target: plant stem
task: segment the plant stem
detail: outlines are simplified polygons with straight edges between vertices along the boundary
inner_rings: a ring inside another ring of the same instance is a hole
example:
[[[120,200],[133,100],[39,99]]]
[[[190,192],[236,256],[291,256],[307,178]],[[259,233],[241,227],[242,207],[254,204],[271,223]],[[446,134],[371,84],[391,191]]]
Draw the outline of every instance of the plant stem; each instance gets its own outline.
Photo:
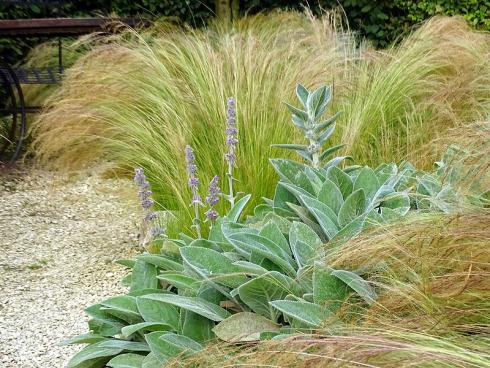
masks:
[[[314,168],[318,169],[320,166],[320,164],[319,159],[320,155],[318,151],[316,151],[312,153],[312,164]],[[310,139],[310,145],[316,145],[316,143],[314,140]]]
[[[195,216],[194,221],[195,224],[194,224],[198,238],[201,238],[200,222],[199,215],[199,205],[198,203],[194,203]]]
[[[228,199],[230,203],[232,208],[234,207],[235,201],[233,189],[233,177],[232,173],[233,167],[233,162],[229,161],[231,162],[228,162],[228,174],[227,172],[229,187],[229,194]]]

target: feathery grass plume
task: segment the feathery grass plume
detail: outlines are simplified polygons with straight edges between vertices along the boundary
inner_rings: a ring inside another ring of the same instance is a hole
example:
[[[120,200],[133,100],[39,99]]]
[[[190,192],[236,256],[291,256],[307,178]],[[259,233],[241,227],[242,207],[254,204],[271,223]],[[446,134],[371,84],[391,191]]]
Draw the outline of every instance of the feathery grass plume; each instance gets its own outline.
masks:
[[[345,74],[347,89],[336,89],[335,102],[342,108],[342,114],[339,118],[340,141],[347,145],[346,151],[355,157],[357,161],[374,164],[407,159],[422,168],[428,168],[443,152],[437,152],[430,157],[417,154],[417,150],[426,142],[463,122],[469,123],[486,116],[490,110],[490,92],[487,86],[490,82],[490,67],[488,60],[490,53],[490,35],[472,31],[462,18],[435,17],[402,40],[400,44],[384,50],[365,52],[357,63]]]
[[[451,215],[415,215],[403,222],[369,232],[349,242],[330,254],[325,261],[332,267],[369,270],[372,279],[381,291],[377,303],[363,313],[365,327],[375,327],[381,325],[398,325],[408,329],[440,334],[456,332],[465,333],[479,333],[480,329],[490,325],[490,254],[488,250],[490,235],[490,213],[488,209],[476,211],[467,211]]]
[[[221,159],[225,153],[225,117],[220,105],[227,96],[235,96],[241,107],[236,113],[241,143],[236,159],[246,164],[236,167],[233,174],[241,183],[241,190],[255,195],[249,209],[256,204],[261,196],[271,197],[277,177],[267,158],[285,154],[268,147],[273,142],[296,143],[300,133],[292,133],[288,125],[289,112],[281,107],[283,101],[293,101],[295,84],[301,80],[308,88],[332,83],[336,92],[332,100],[332,113],[342,110],[332,144],[347,143],[344,152],[353,155],[357,162],[374,164],[407,158],[424,167],[435,159],[413,154],[431,135],[462,122],[471,121],[489,106],[488,86],[490,66],[486,61],[488,53],[488,35],[471,31],[457,18],[437,18],[425,24],[399,46],[383,51],[375,51],[356,45],[351,35],[335,28],[331,17],[315,18],[304,14],[279,12],[240,19],[231,25],[215,24],[206,29],[192,30],[167,27],[140,34],[129,31],[125,35],[111,36],[108,43],[101,42],[68,70],[61,87],[49,102],[50,107],[33,127],[33,149],[41,163],[67,168],[75,168],[104,157],[125,171],[135,166],[144,166],[149,179],[153,184],[154,198],[177,217],[190,232],[192,212],[188,207],[190,194],[180,188],[186,178],[186,171],[180,153],[188,142],[201,153],[198,162],[202,180],[208,182],[216,174],[225,178],[228,169]],[[219,203],[217,210],[223,212],[225,203]]]
[[[352,330],[344,335],[299,335],[279,340],[265,341],[255,344],[243,344],[239,346],[227,344],[213,344],[202,352],[187,358],[181,356],[166,363],[167,367],[178,367],[185,366],[214,368],[243,366],[248,367],[280,367],[303,368],[317,367],[326,368],[335,367],[339,368],[366,367],[370,368],[413,367],[490,368],[489,355],[490,342],[483,336],[457,336],[439,337],[415,331],[411,332],[393,328],[388,330],[377,329],[373,330],[365,329]]]

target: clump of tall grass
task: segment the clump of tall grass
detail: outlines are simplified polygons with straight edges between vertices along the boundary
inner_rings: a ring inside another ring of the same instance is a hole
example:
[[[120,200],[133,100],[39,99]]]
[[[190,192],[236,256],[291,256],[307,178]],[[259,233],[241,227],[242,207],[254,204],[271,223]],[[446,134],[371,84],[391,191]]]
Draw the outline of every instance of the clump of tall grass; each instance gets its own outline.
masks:
[[[461,19],[440,18],[430,21],[396,47],[381,52],[356,46],[351,33],[339,30],[330,17],[316,18],[302,14],[284,12],[242,18],[230,26],[217,23],[199,31],[169,26],[154,27],[151,31],[111,36],[110,42],[100,42],[68,71],[61,88],[49,101],[50,108],[40,117],[33,130],[34,142],[33,149],[41,162],[65,168],[77,168],[95,160],[108,159],[124,170],[137,166],[143,167],[153,185],[156,200],[166,209],[180,211],[178,217],[190,225],[191,214],[188,208],[191,193],[181,188],[185,180],[184,145],[189,143],[200,153],[196,159],[206,183],[216,174],[224,175],[223,148],[226,96],[236,96],[241,147],[239,151],[237,177],[241,191],[253,193],[255,202],[262,196],[271,196],[276,178],[268,159],[277,153],[269,147],[272,142],[296,142],[298,137],[288,127],[289,114],[282,106],[282,101],[291,101],[295,84],[299,81],[309,87],[333,82],[336,92],[332,110],[343,110],[336,140],[347,144],[345,150],[362,163],[397,161],[408,156],[434,133],[480,116],[489,106],[488,85],[490,78],[490,67],[485,62],[489,52],[487,36],[470,31]],[[416,157],[421,165],[433,160]]]
[[[256,201],[262,195],[271,195],[276,178],[267,158],[273,154],[269,144],[290,140],[292,135],[289,125],[289,113],[280,105],[293,98],[295,82],[302,80],[309,85],[315,85],[331,78],[345,60],[345,53],[355,51],[348,35],[343,42],[326,19],[311,21],[299,14],[279,13],[271,16],[259,16],[241,19],[231,29],[220,25],[204,30],[182,30],[170,27],[159,30],[158,35],[130,34],[98,47],[83,57],[68,71],[63,85],[51,101],[52,108],[43,114],[34,129],[35,142],[34,149],[41,161],[72,167],[100,158],[112,160],[122,168],[142,166],[153,184],[156,200],[167,209],[188,211],[191,194],[181,188],[186,179],[183,151],[186,144],[193,146],[199,153],[196,158],[203,182],[208,182],[214,174],[224,174],[225,104],[228,95],[237,99],[237,119],[241,144],[238,154],[236,174],[241,191],[254,194]]]
[[[407,159],[426,169],[440,155],[440,151],[430,156],[418,154],[420,146],[437,137],[443,135],[448,128],[487,117],[490,110],[490,69],[488,61],[490,54],[490,38],[488,34],[472,32],[462,18],[435,17],[428,21],[398,44],[385,50],[366,52],[359,62],[351,64],[345,80],[346,88],[340,91],[337,102],[344,113],[340,120],[341,141],[347,144],[349,152],[361,161],[373,164]]]

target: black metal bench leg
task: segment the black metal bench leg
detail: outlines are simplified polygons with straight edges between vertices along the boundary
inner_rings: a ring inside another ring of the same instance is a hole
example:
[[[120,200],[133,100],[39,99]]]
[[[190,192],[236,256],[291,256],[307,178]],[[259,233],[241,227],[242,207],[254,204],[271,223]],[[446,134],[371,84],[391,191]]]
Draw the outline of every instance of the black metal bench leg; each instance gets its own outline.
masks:
[[[15,132],[17,121],[17,113],[12,113],[12,118],[12,122],[9,129],[6,128],[4,134],[7,134],[1,137],[0,144],[0,158],[3,154],[12,143],[15,137]],[[7,115],[11,114],[11,113],[7,111],[9,107],[13,108],[17,106],[15,94],[13,90],[10,82],[8,77],[2,69],[0,69],[0,78],[2,79],[2,83],[5,87],[7,94],[7,101],[11,100],[10,101],[10,106],[6,105],[5,113]]]
[[[14,151],[6,163],[13,164],[20,154],[22,148],[22,144],[25,137],[27,127],[26,110],[22,88],[16,75],[10,68],[3,67],[0,71],[0,76],[10,99],[10,106],[6,106],[5,110],[7,114],[11,114],[12,120],[8,135],[2,139],[2,144],[0,144],[0,157],[11,148]],[[18,127],[18,117],[20,117],[20,124]]]
[[[22,88],[17,76],[12,69],[8,69],[14,82],[15,87],[17,91],[18,101],[18,105],[20,116],[20,127],[19,134],[15,150],[10,160],[10,163],[14,163],[20,154],[22,148],[22,144],[24,140],[27,128],[26,108]]]

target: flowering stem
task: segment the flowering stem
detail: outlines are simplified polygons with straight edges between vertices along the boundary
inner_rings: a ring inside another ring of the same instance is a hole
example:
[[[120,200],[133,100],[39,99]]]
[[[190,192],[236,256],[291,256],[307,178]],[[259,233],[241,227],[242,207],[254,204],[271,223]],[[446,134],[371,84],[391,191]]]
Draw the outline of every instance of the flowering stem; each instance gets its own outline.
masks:
[[[201,238],[199,209],[199,205],[202,205],[202,201],[198,191],[199,184],[200,182],[197,176],[197,167],[195,163],[195,156],[193,150],[188,144],[185,149],[185,154],[187,166],[188,176],[188,184],[191,189],[192,195],[193,195],[191,205],[194,207],[195,215],[193,222],[198,237]]]
[[[198,203],[194,203],[194,209],[195,213],[194,224],[198,238],[201,238],[200,219],[199,218],[199,205]]]
[[[316,148],[315,150],[312,154],[312,166],[317,169],[318,168],[320,167],[320,154],[318,150]],[[310,146],[316,147],[317,145],[317,144],[314,140],[310,139]]]
[[[229,193],[228,198],[232,208],[233,207],[235,203],[235,200],[233,188],[233,177],[232,172],[233,168],[233,164],[234,163],[230,162],[228,164],[228,174],[227,172],[229,187]]]
[[[238,132],[236,121],[235,99],[233,97],[229,97],[227,101],[227,106],[226,145],[228,146],[228,150],[226,154],[225,153],[225,158],[228,164],[228,170],[227,172],[229,188],[229,194],[227,198],[233,208],[235,202],[235,198],[233,188],[233,166],[236,161],[236,153],[235,153],[238,142],[237,136]]]

